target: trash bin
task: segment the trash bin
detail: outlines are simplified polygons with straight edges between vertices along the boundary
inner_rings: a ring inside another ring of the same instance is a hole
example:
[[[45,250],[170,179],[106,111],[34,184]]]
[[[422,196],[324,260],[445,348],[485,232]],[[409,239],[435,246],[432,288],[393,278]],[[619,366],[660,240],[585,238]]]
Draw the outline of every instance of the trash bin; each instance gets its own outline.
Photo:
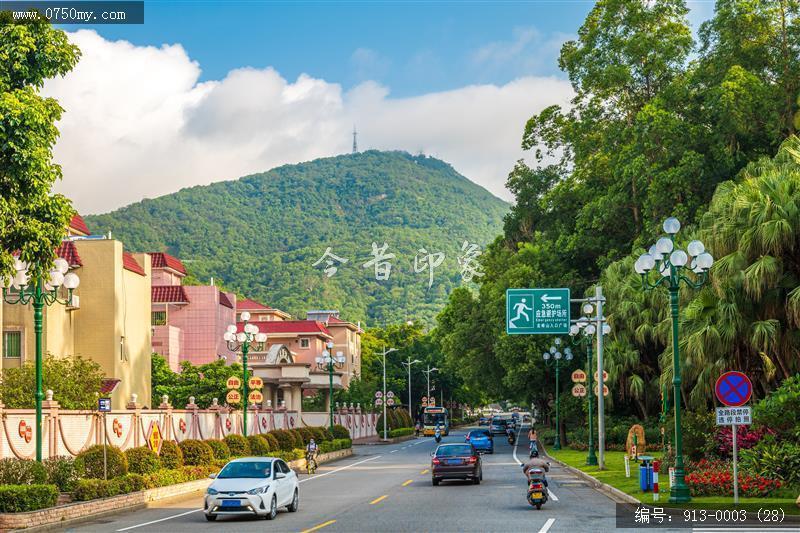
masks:
[[[639,456],[641,463],[639,469],[639,475],[640,489],[644,492],[652,491],[653,487],[653,456]]]

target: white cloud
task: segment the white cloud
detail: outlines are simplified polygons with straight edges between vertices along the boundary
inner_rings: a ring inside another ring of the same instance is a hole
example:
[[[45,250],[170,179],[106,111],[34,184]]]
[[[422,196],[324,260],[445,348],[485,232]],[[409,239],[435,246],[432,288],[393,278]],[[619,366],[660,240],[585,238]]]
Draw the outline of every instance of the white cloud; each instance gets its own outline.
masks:
[[[189,58],[182,46],[138,47],[124,41],[107,41],[92,31],[82,30],[69,35],[84,53],[80,63],[66,78],[48,81],[44,93],[57,98],[66,111],[60,124],[61,136],[54,154],[64,170],[64,180],[57,188],[69,195],[82,213],[104,212],[147,197],[156,197],[189,186],[234,178],[280,165],[348,152],[351,144],[350,131],[354,123],[358,126],[360,148],[419,150],[444,159],[469,178],[501,197],[510,198],[504,186],[508,171],[523,154],[519,147],[524,124],[530,115],[553,103],[567,104],[572,94],[568,83],[554,78],[523,77],[504,85],[479,85],[407,98],[391,98],[387,88],[368,81],[345,93],[338,84],[304,75],[291,83],[272,68],[260,70],[249,68],[233,70],[222,80],[199,83],[200,66]]]

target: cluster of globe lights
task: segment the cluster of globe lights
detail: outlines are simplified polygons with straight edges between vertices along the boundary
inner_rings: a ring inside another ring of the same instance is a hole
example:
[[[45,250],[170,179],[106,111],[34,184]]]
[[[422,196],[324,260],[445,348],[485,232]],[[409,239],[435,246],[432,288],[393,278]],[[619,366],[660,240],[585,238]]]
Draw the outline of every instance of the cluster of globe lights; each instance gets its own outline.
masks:
[[[551,346],[549,352],[543,352],[543,359],[548,362],[551,356],[557,361],[562,358],[562,353],[558,351],[557,346],[560,346],[561,342],[560,338],[554,339],[555,346]],[[570,347],[565,347],[563,357],[568,361],[572,360],[573,356],[572,352]]]
[[[644,277],[656,267],[664,278],[668,278],[671,274],[671,266],[677,269],[688,267],[696,274],[704,276],[713,264],[714,260],[711,254],[705,251],[705,246],[700,240],[694,240],[689,243],[686,251],[679,249],[674,249],[674,236],[681,228],[680,222],[674,216],[664,220],[663,229],[670,237],[660,237],[655,244],[651,246],[648,252],[641,255],[636,261],[634,267],[636,272]]]
[[[55,292],[61,286],[71,291],[79,287],[80,279],[75,273],[69,272],[69,264],[64,258],[58,258],[53,261],[52,266],[44,283],[44,290],[48,292]],[[29,270],[31,265],[15,257],[14,266],[16,273],[12,276],[4,276],[1,281],[4,290],[11,287],[20,291],[24,291],[29,285],[31,276]]]
[[[315,361],[319,369],[322,369],[330,365],[334,365],[338,367],[343,366],[346,360],[345,356],[341,354],[332,356],[331,351],[335,345],[331,340],[326,345],[327,349],[323,351],[321,357],[316,357]]]
[[[585,336],[592,336],[596,333],[597,329],[595,325],[591,323],[590,319],[585,316],[583,316],[577,320],[576,323],[571,325],[569,333],[572,337],[577,336],[582,330]],[[594,311],[594,306],[590,303],[585,303],[582,309],[585,315],[591,315]],[[603,318],[602,333],[607,336],[611,331],[611,326],[605,322],[605,318]]]
[[[266,333],[260,332],[257,325],[248,323],[250,319],[250,313],[245,311],[241,315],[241,319],[245,324],[242,331],[237,333],[237,325],[229,325],[226,332],[223,336],[223,339],[229,343],[240,343],[251,342],[264,343],[267,339]]]

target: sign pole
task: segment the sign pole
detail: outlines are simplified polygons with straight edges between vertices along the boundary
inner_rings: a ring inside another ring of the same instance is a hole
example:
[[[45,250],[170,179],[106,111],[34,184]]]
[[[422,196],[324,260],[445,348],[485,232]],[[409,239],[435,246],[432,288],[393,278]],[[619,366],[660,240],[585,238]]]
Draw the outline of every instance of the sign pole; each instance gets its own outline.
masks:
[[[734,504],[738,504],[739,500],[738,491],[738,469],[737,438],[737,425],[732,423],[732,434],[733,456],[733,477],[734,499]]]
[[[597,372],[598,392],[597,396],[598,410],[598,470],[605,470],[605,433],[604,404],[603,355],[603,324],[602,320],[603,314],[603,303],[605,300],[602,293],[602,287],[598,285],[595,289],[597,345]]]
[[[103,415],[103,428],[104,432],[103,449],[103,462],[104,476],[104,480],[107,480],[107,443],[108,437],[107,432],[106,417],[106,413],[104,410]]]

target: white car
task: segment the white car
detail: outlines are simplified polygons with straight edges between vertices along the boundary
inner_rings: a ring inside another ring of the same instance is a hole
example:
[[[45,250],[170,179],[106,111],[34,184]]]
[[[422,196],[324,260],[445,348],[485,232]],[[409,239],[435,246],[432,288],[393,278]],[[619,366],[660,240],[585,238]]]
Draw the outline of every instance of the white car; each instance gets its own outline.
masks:
[[[279,508],[286,507],[289,512],[297,512],[299,505],[299,485],[297,475],[282,459],[269,457],[247,457],[231,461],[217,474],[211,476],[214,480],[208,488],[205,498],[204,509],[206,519],[210,521],[216,520],[217,516],[241,516],[252,515],[270,520],[275,518]]]

